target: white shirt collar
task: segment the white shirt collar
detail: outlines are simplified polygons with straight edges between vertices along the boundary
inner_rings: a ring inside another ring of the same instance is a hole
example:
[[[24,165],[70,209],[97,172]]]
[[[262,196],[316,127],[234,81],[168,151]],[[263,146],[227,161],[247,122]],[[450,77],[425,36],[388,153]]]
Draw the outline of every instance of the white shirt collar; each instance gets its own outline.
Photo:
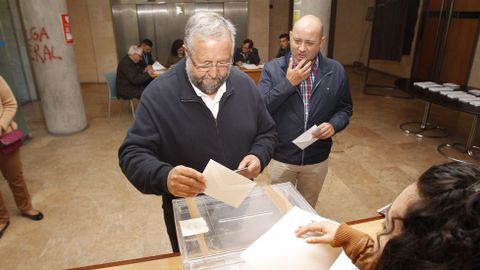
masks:
[[[195,92],[203,101],[212,113],[215,118],[217,118],[219,108],[219,104],[221,99],[223,95],[226,91],[226,82],[223,83],[219,88],[213,99],[208,95],[203,92],[198,88],[190,81],[191,84]]]

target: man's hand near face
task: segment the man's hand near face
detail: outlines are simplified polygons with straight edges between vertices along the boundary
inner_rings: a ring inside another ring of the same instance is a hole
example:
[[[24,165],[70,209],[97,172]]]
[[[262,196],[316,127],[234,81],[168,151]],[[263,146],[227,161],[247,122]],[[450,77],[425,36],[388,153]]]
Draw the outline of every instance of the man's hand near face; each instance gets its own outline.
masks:
[[[299,84],[310,76],[310,74],[312,62],[307,60],[308,59],[302,59],[294,68],[293,65],[293,60],[294,59],[290,58],[289,65],[287,71],[286,77],[289,82],[294,86],[300,85]]]

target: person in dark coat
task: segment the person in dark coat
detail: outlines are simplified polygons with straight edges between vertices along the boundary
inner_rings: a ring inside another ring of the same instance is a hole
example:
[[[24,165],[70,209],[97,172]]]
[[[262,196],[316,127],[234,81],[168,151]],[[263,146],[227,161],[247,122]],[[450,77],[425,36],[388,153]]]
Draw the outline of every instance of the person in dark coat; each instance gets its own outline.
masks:
[[[207,184],[202,172],[211,158],[231,170],[244,169],[241,174],[250,179],[256,178],[270,161],[276,139],[276,132],[274,124],[252,79],[242,71],[231,68],[235,36],[235,29],[231,22],[213,12],[199,12],[189,18],[185,28],[185,57],[154,81],[147,87],[138,107],[135,120],[119,150],[119,165],[130,182],[142,193],[162,195],[164,218],[173,251],[179,251],[174,219],[172,200],[179,197],[192,197],[204,192]]]
[[[260,62],[260,58],[258,54],[258,49],[254,48],[254,44],[252,40],[250,39],[245,39],[241,47],[237,49],[236,50],[234,54],[234,64],[238,66],[242,65],[243,64],[253,64],[258,65]]]
[[[291,181],[314,209],[328,171],[328,159],[333,142],[332,137],[348,126],[353,110],[352,98],[346,73],[342,65],[337,61],[324,57],[320,51],[325,40],[323,33],[323,26],[319,18],[312,15],[305,15],[296,22],[290,34],[291,52],[282,57],[274,59],[266,63],[262,71],[258,88],[264,96],[265,103],[276,124],[278,135],[278,142],[269,169],[269,181],[274,184]],[[292,141],[309,129],[313,129],[312,136],[317,140],[305,148],[298,147]]]
[[[142,59],[143,55],[142,50],[138,47],[133,45],[129,48],[128,55],[121,59],[118,65],[117,70],[116,82],[117,94],[118,97],[124,99],[130,99],[135,98],[139,99],[145,87],[152,81],[153,69],[146,71],[139,64]]]
[[[170,67],[178,62],[182,59],[183,59],[185,55],[185,51],[184,44],[182,39],[177,39],[172,43],[170,55],[167,60],[167,64],[165,66],[166,68],[170,68]]]

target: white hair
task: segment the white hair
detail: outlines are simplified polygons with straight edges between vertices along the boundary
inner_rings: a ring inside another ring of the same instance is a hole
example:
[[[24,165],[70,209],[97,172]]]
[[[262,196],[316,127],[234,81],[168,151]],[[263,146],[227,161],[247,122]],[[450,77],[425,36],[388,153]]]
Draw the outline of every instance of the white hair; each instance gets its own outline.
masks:
[[[139,47],[137,45],[133,45],[129,47],[128,54],[130,56],[134,56],[132,55],[137,54],[142,55],[143,54],[143,50]]]
[[[186,24],[185,31],[185,37],[184,43],[187,50],[191,55],[194,54],[193,41],[193,37],[198,38],[203,41],[207,40],[212,38],[217,39],[225,36],[225,34],[229,34],[231,40],[232,46],[231,53],[233,56],[233,53],[235,42],[236,29],[230,21],[224,18],[216,13],[210,12],[198,12],[191,16],[188,20]]]

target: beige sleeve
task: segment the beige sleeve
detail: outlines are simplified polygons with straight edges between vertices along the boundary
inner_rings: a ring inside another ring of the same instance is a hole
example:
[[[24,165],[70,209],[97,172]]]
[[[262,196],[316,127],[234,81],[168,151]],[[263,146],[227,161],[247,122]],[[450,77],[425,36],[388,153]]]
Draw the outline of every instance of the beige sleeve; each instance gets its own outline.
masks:
[[[347,255],[357,267],[361,270],[369,270],[374,269],[376,261],[374,254],[374,240],[368,235],[352,228],[343,222],[339,227],[331,244],[332,247],[342,247]]]
[[[17,103],[13,94],[10,88],[4,79],[0,75],[0,103],[1,101],[0,110],[0,134],[3,134],[8,128],[12,122],[16,112],[17,108]]]

